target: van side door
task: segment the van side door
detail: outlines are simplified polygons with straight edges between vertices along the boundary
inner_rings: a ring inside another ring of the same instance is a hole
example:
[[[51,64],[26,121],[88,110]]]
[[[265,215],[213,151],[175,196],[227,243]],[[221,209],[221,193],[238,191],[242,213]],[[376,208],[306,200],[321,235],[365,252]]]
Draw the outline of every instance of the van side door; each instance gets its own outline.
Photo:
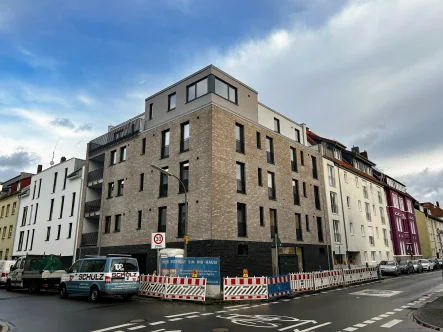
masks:
[[[17,281],[17,275],[19,268],[20,265],[23,259],[24,258],[19,258],[13,266],[13,271],[10,271],[9,277],[12,286],[15,286]]]
[[[78,291],[78,284],[79,282],[78,277],[80,268],[82,264],[83,260],[77,260],[71,267],[68,271],[68,279],[66,282],[66,288],[69,294],[70,293],[77,293]]]

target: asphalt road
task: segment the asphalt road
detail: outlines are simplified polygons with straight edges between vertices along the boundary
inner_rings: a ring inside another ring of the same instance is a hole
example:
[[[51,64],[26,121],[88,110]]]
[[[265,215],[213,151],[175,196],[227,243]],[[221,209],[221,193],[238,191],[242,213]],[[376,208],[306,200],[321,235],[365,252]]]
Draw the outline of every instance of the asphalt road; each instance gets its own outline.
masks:
[[[90,303],[86,298],[71,298],[61,301],[56,293],[44,293],[37,295],[29,295],[25,292],[17,291],[10,293],[0,289],[0,320],[6,321],[15,326],[15,331],[74,331],[127,332],[134,331],[147,332],[196,331],[235,332],[267,330],[293,332],[303,332],[314,331],[323,332],[382,331],[388,328],[392,331],[429,331],[413,322],[410,316],[412,310],[435,298],[438,294],[443,295],[442,271],[433,272],[388,279],[378,282],[334,290],[327,290],[321,293],[303,295],[292,299],[281,299],[274,302],[242,303],[230,305],[207,305],[178,302],[169,302],[150,299],[127,302],[117,298],[108,298],[97,304]]]

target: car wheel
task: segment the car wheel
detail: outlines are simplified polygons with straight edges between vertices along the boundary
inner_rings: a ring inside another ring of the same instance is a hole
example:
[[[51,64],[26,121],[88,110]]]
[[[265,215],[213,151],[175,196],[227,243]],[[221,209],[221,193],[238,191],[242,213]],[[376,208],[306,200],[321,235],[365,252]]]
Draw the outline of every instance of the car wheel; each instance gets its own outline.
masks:
[[[91,302],[98,302],[100,298],[100,294],[98,288],[95,286],[93,286],[90,291],[90,298]]]
[[[33,294],[36,293],[36,285],[33,284],[28,287],[28,292],[29,294]]]
[[[10,292],[11,291],[12,291],[11,281],[10,280],[6,282],[6,291]]]
[[[60,288],[59,295],[61,299],[67,299],[68,297],[68,293],[65,285],[64,285],[60,286]]]
[[[130,301],[132,299],[133,295],[134,294],[125,294],[122,296],[125,301]]]

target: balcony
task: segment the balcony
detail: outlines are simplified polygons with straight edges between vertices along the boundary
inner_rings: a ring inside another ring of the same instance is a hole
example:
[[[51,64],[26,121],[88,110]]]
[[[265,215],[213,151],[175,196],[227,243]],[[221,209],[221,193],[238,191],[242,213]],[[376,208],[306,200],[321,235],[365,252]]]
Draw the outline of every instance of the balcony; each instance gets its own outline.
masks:
[[[124,140],[136,135],[139,131],[144,129],[144,119],[139,118],[128,121],[124,124],[105,134],[101,136],[96,138],[88,143],[88,155],[91,155],[115,145]]]
[[[97,200],[90,201],[85,203],[85,215],[88,214],[95,214],[95,213],[100,211],[101,205],[101,199],[97,199]]]
[[[98,232],[93,232],[91,233],[86,233],[82,234],[81,245],[81,247],[92,246],[97,246],[98,240]]]
[[[88,175],[87,180],[88,184],[95,184],[103,182],[103,175],[104,169],[102,168],[98,168],[100,169],[97,169],[88,173]]]

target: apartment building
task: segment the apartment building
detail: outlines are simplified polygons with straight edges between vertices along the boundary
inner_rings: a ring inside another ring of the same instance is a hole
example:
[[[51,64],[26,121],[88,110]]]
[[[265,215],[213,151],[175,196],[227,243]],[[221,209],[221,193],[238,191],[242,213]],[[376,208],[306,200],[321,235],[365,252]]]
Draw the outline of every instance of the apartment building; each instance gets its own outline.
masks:
[[[417,201],[413,197],[407,193],[406,188],[404,184],[385,174],[379,170],[373,169],[373,175],[383,183],[387,202],[387,212],[391,227],[394,252],[395,258],[401,260],[403,259],[418,258],[422,257],[414,207]]]
[[[0,193],[0,260],[10,260],[12,256],[12,252],[14,240],[14,232],[16,227],[17,213],[19,206],[18,196],[21,192],[22,189],[29,185],[32,174],[23,172],[17,176],[3,183]]]
[[[143,272],[152,272],[156,267],[156,252],[150,249],[151,232],[166,232],[167,248],[184,248],[183,235],[189,236],[188,257],[220,257],[221,275],[239,275],[245,267],[252,274],[258,275],[276,273],[277,263],[281,272],[328,268],[329,233],[326,224],[326,207],[322,181],[323,167],[318,151],[307,146],[306,126],[295,122],[258,102],[258,92],[211,65],[172,85],[145,100],[145,112],[117,126],[110,126],[107,133],[88,143],[84,189],[85,204],[82,208],[79,236],[79,254],[127,253],[136,257]],[[188,208],[188,227],[185,221],[184,189],[177,180],[154,169],[152,164],[180,178],[187,192]],[[280,244],[277,250],[272,243]]]
[[[324,183],[326,194],[328,213],[328,222],[331,233],[334,263],[338,265],[375,265],[382,260],[393,258],[390,226],[386,216],[386,200],[382,183],[372,176],[372,167],[376,165],[369,160],[366,151],[360,152],[359,147],[353,147],[350,152],[341,142],[322,137],[308,130],[307,135],[309,143],[314,146],[318,146],[323,156],[323,167],[325,171]]]
[[[428,258],[439,258],[443,257],[443,220],[432,213],[443,216],[443,211],[439,206],[439,202],[435,205],[428,202],[421,204],[415,206],[415,213],[419,237],[420,245],[423,257]],[[432,211],[429,207],[432,207]]]
[[[66,159],[62,156],[60,163],[43,170],[40,164],[37,169],[37,174],[33,175],[29,186],[25,188],[19,196],[20,206],[18,213],[13,252],[14,257],[30,254],[38,255],[49,254],[59,255],[65,267],[69,267],[72,263],[76,246],[79,209],[81,201],[81,193],[85,161],[77,158]]]

